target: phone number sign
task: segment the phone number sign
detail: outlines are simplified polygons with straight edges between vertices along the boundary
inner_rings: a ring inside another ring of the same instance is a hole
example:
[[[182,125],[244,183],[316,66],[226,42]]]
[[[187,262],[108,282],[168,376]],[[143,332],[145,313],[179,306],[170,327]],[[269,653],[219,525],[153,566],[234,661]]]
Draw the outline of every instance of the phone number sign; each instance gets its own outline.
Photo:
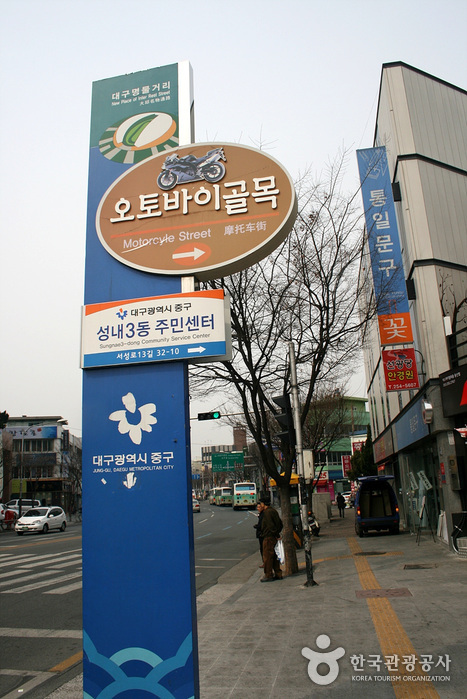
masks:
[[[382,357],[387,391],[398,391],[415,389],[419,389],[419,383],[415,352],[414,348],[405,348],[396,350],[382,350]]]
[[[187,359],[191,362],[202,361],[205,357],[226,356],[226,322],[228,318],[228,305],[222,290],[208,290],[172,295],[86,305],[82,310],[82,333],[81,366],[87,368]]]

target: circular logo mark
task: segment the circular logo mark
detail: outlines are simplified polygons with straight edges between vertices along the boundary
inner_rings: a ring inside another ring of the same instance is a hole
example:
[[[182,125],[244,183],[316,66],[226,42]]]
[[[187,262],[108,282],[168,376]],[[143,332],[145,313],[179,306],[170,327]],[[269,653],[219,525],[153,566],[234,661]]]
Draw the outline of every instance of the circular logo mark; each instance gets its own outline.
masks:
[[[158,112],[148,112],[134,115],[114,124],[106,130],[99,141],[99,151],[108,159],[130,164],[140,162],[146,158],[163,151],[178,146],[178,139],[175,135],[177,128],[177,123],[170,114]]]
[[[330,638],[326,634],[322,634],[317,637],[316,642],[317,647],[323,650],[323,652],[315,651],[307,647],[302,648],[302,655],[309,660],[308,669],[309,678],[316,684],[323,686],[331,684],[337,677],[339,673],[339,667],[337,661],[345,655],[345,651],[343,647],[339,647],[332,651],[324,652],[324,650],[330,646],[331,642]],[[325,674],[320,674],[317,668],[321,665],[327,666],[328,670]]]

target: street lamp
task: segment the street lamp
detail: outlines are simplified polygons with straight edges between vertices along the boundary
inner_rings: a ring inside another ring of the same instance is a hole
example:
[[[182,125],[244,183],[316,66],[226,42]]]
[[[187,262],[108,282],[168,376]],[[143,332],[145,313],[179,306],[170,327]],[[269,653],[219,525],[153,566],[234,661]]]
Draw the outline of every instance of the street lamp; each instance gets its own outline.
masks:
[[[310,587],[318,585],[313,577],[312,555],[311,544],[311,534],[306,503],[304,501],[304,464],[299,401],[298,386],[296,369],[295,352],[293,342],[289,342],[289,351],[293,410],[296,436],[296,453],[298,472],[300,481],[298,490],[302,527],[304,535],[304,543],[307,580],[304,587]]]

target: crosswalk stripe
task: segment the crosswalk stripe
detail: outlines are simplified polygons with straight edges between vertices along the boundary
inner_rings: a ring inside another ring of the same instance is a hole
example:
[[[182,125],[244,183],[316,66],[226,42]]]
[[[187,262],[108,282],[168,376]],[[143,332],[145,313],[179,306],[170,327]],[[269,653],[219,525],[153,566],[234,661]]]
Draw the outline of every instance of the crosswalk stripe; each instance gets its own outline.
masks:
[[[82,588],[82,581],[80,581],[53,590],[45,591],[44,594],[55,595],[60,595],[68,593]]]
[[[7,553],[3,554],[0,554],[0,563],[5,559],[11,559],[15,561],[27,558],[35,559],[36,560],[40,558],[47,558],[52,556],[62,555],[59,553],[53,553],[38,555],[34,553],[26,553],[22,554],[12,553]],[[66,551],[66,554],[76,553],[81,552],[81,548],[77,548]]]
[[[29,555],[18,556],[4,561],[0,558],[0,562],[2,566],[2,569],[8,566],[15,565],[22,565],[41,561],[45,563],[47,559],[51,559],[64,557],[64,554],[45,554],[41,556]],[[77,556],[81,556],[81,549],[77,549],[67,552],[66,557],[72,554],[76,554]]]
[[[82,588],[81,549],[75,549],[64,554],[60,553],[37,555],[26,554],[19,556],[8,554],[0,556],[0,564],[2,572],[0,579],[0,593],[7,594],[17,594],[37,590],[45,594],[66,594]],[[65,568],[76,568],[72,573],[61,575]],[[75,581],[66,585],[60,585],[71,580]],[[41,588],[54,588],[46,591]],[[11,570],[4,570],[8,566]]]
[[[76,566],[77,564],[81,564],[81,560],[77,561],[75,560],[74,560],[62,563],[57,563],[49,564],[48,567],[55,570],[60,570],[67,567]]]
[[[43,577],[48,576],[54,576],[54,570],[47,570],[45,571],[39,572],[29,575],[20,576],[16,581],[17,583],[21,583]],[[5,581],[0,581],[0,588],[7,587],[12,584],[13,580],[9,580]]]
[[[26,567],[20,567],[13,571],[5,572],[2,571],[1,576],[2,580],[8,577],[12,577],[20,575],[24,575],[22,574],[28,572],[30,569]]]
[[[81,571],[79,572],[70,574],[60,577],[61,578],[54,577],[48,580],[10,589],[3,591],[3,594],[19,594],[44,587],[52,585],[56,585],[62,582],[74,579],[82,575]]]
[[[46,565],[50,566],[51,565],[57,566],[61,565],[61,561],[65,562],[74,559],[73,563],[81,562],[81,558],[80,554],[73,554],[69,556],[61,556],[51,560],[47,561],[40,561],[28,564],[27,567],[30,569],[40,567]]]

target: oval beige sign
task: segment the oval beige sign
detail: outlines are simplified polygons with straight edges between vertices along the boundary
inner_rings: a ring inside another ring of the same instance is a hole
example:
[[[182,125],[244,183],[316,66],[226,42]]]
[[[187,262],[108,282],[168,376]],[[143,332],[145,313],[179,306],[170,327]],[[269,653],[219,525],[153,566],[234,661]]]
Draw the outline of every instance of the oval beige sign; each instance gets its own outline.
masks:
[[[297,211],[296,194],[289,174],[274,158],[257,149],[231,144],[204,143],[181,147],[149,158],[131,168],[113,183],[101,200],[96,214],[96,229],[102,244],[110,254],[124,264],[143,271],[171,275],[195,275],[202,280],[213,279],[242,270],[266,256],[284,240],[294,224]]]

